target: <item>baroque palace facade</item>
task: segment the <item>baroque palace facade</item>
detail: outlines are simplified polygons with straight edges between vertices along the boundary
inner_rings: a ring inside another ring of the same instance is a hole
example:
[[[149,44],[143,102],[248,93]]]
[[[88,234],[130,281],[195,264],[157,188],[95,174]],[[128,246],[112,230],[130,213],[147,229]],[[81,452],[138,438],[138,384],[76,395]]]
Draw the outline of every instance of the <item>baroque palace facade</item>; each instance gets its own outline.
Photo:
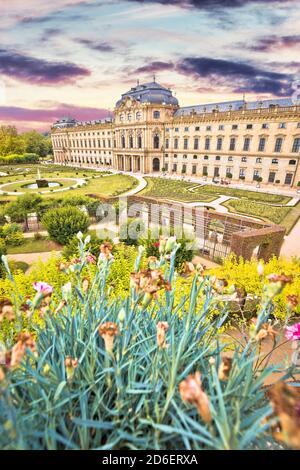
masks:
[[[295,103],[289,98],[249,102],[243,100],[185,107],[179,107],[178,101],[169,89],[163,87],[154,81],[143,85],[138,85],[123,95],[116,104],[113,117],[99,121],[80,122],[70,118],[64,118],[53,125],[51,132],[55,163],[97,167],[107,170],[112,169],[122,171],[148,173],[164,173],[194,176],[214,181],[226,180],[252,182],[295,188],[300,180],[300,105]]]

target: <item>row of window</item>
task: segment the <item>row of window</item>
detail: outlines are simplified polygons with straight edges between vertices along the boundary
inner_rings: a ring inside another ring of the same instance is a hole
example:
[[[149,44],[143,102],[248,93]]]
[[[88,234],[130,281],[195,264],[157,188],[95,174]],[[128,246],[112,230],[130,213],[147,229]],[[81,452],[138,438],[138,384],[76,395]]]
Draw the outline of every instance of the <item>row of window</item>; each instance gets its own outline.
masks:
[[[281,129],[286,129],[288,123],[284,122],[280,122],[282,123],[278,123],[278,128]],[[269,123],[263,123],[261,126],[262,129],[269,129]],[[239,125],[237,124],[232,124],[231,127],[232,130],[237,130],[239,129]],[[224,124],[222,124],[218,125],[218,131],[223,131],[225,128]],[[245,128],[248,130],[253,129],[253,124],[246,124]],[[208,125],[204,127],[206,131],[212,131],[212,125]],[[192,129],[189,127],[184,127],[184,132],[188,132]],[[193,131],[200,131],[200,126],[195,126]],[[296,123],[296,128],[300,128],[300,122]],[[173,129],[175,132],[179,132],[179,128],[177,127]],[[166,132],[170,132],[170,128],[166,128]]]
[[[87,148],[93,147],[96,148],[102,148],[111,147],[111,139],[90,139],[86,140],[71,140],[70,143],[71,147],[76,148],[76,147]],[[274,152],[279,154],[282,150],[283,144],[283,137],[278,137],[275,142]],[[265,152],[267,139],[264,137],[260,137],[257,150],[259,152]],[[296,137],[293,142],[291,153],[297,153],[300,151],[300,137]],[[248,152],[250,151],[251,141],[250,137],[244,137],[243,151]],[[229,151],[235,151],[237,144],[237,138],[231,136],[229,144]],[[153,149],[159,149],[160,145],[160,138],[158,134],[155,134],[153,138]],[[223,138],[219,137],[216,143],[216,150],[219,151],[223,150]],[[211,138],[207,137],[204,142],[204,150],[211,150]],[[196,137],[193,143],[193,149],[198,150],[200,146],[200,138]],[[183,138],[183,150],[189,150],[189,138]],[[128,148],[134,148],[134,139],[131,134],[128,139]],[[142,148],[142,135],[137,135],[137,148]],[[126,149],[126,139],[123,134],[121,137],[121,147]],[[58,142],[58,146],[67,147],[67,141],[60,139]],[[179,138],[174,138],[174,149],[179,149]],[[170,140],[166,138],[165,145],[166,150],[170,148]],[[116,147],[116,143],[114,140],[114,147]]]
[[[124,113],[120,114],[120,121],[123,122],[126,120],[130,122],[132,121],[134,116],[136,117],[134,118],[138,121],[142,119],[142,113],[139,111],[134,114],[130,112],[126,114]],[[153,113],[153,119],[160,119],[160,112],[156,110]]]
[[[227,160],[230,162],[237,161],[237,157],[229,156],[228,155]],[[260,157],[256,157],[255,162],[257,164],[262,164],[262,160],[264,160]],[[279,159],[275,158],[271,159],[271,164],[279,164]],[[297,161],[293,159],[289,160],[289,165],[296,165]],[[243,156],[245,157],[241,157],[241,162],[246,163],[247,161],[247,157]],[[221,161],[221,156],[216,156],[213,158],[217,161]],[[207,155],[204,155],[204,160],[208,160],[211,158]],[[178,155],[174,153],[173,158],[177,160]],[[194,160],[198,159],[198,155],[193,155]],[[187,159],[188,157],[185,153],[182,158]],[[165,154],[165,158],[169,158],[169,154]]]
[[[275,142],[274,152],[279,153],[282,151],[283,141],[283,137],[278,137]],[[293,153],[298,153],[300,150],[300,139],[298,137],[294,139],[291,151]],[[267,139],[264,137],[260,137],[257,151],[261,152],[265,151]],[[229,151],[236,151],[237,138],[231,136],[229,144]],[[243,146],[243,151],[250,151],[251,138],[245,136]],[[219,151],[223,150],[223,137],[218,137],[216,144],[216,150]],[[204,143],[204,150],[210,150],[212,146],[210,137],[206,137]],[[193,149],[198,150],[200,146],[200,138],[196,137],[195,136],[193,144]],[[189,139],[184,137],[183,142],[183,149],[187,150],[189,147]],[[179,146],[179,138],[175,138],[173,148],[178,150]],[[166,139],[165,144],[166,149],[170,148],[170,139]]]
[[[286,173],[284,180],[284,185],[291,185],[293,181],[294,173]],[[280,180],[276,180],[276,172],[270,170],[268,180],[269,183],[280,183]],[[252,176],[253,181],[262,181],[260,170],[254,170],[253,173],[253,178]],[[246,179],[246,175],[247,169],[243,168],[239,168],[239,179]],[[214,167],[213,176],[215,178],[220,178],[220,167]],[[202,176],[204,177],[208,176],[208,167],[203,165],[202,170]],[[232,168],[228,167],[225,174],[227,178],[232,178]],[[172,168],[172,172],[178,172],[178,167],[177,163],[173,163]],[[198,172],[197,165],[192,165],[192,174],[197,174]],[[181,173],[187,173],[187,165],[183,164],[181,167]],[[168,171],[169,167],[168,163],[164,165],[166,171]]]

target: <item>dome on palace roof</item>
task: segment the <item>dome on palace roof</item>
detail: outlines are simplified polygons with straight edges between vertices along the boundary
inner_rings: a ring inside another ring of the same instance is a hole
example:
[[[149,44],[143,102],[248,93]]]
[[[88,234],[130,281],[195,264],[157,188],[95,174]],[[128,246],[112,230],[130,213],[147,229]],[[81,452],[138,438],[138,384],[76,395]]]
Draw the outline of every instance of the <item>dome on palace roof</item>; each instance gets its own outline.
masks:
[[[122,95],[121,99],[116,103],[116,107],[119,107],[122,102],[128,97],[130,97],[142,103],[165,104],[170,104],[178,107],[178,100],[172,94],[171,90],[162,86],[154,81],[144,84],[138,85],[132,88],[127,92]]]

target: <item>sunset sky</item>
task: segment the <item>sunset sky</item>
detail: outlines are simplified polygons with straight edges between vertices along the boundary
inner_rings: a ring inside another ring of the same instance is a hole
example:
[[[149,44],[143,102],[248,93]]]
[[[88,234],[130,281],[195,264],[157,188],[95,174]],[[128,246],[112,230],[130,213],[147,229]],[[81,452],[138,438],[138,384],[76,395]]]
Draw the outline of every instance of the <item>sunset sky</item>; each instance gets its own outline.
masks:
[[[181,106],[243,98],[250,99],[290,96],[300,71],[300,0],[177,0],[173,1],[165,0],[0,0],[0,124],[14,124],[21,130],[33,129],[48,130],[52,122],[66,114],[81,120],[102,118],[112,111],[120,95],[136,84],[138,78],[142,82],[151,81],[154,73],[158,82],[173,89]]]

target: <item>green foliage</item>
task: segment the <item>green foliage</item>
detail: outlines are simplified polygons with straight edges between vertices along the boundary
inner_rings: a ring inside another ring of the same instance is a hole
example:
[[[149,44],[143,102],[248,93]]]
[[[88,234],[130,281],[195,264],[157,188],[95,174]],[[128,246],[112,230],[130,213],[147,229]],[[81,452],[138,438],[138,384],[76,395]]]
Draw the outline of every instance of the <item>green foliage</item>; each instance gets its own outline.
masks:
[[[242,350],[239,345],[233,351],[231,368],[227,380],[219,379],[218,374],[223,349],[218,332],[226,317],[226,305],[216,321],[211,321],[210,312],[214,303],[210,280],[195,276],[188,294],[182,297],[179,306],[175,307],[174,263],[176,251],[172,251],[169,265],[162,256],[160,263],[164,267],[165,277],[171,282],[173,289],[165,292],[146,307],[140,304],[138,294],[134,288],[124,300],[112,299],[107,292],[107,280],[112,262],[100,261],[91,288],[86,292],[82,291],[81,276],[85,268],[86,246],[82,243],[80,249],[82,262],[74,276],[69,276],[72,286],[71,298],[58,314],[52,313],[62,298],[60,284],[55,283],[55,298],[48,314],[40,324],[34,326],[37,339],[36,355],[27,350],[20,367],[7,370],[0,397],[0,446],[3,450],[16,449],[95,449],[100,450],[149,449],[228,450],[259,449],[272,447],[271,424],[264,420],[272,414],[272,408],[265,398],[264,382],[271,378],[277,380],[276,372],[285,375],[279,380],[288,379],[299,371],[294,368],[283,370],[278,366],[264,368],[257,365],[258,343],[252,339],[246,342]],[[179,384],[195,371],[200,371],[203,390],[205,391],[212,420],[209,424],[199,415],[195,406],[183,402],[179,392]],[[113,348],[109,353],[97,329],[107,321],[115,322],[118,331]],[[157,341],[157,324],[160,320],[168,322],[169,328],[166,335],[167,348],[159,348]],[[271,306],[271,300],[261,310],[255,332],[268,318]],[[78,360],[77,367],[66,368],[65,360],[68,356]],[[203,295],[204,304],[198,309],[196,300]],[[37,279],[48,280],[43,271]],[[25,320],[22,316],[19,326],[24,327]],[[139,270],[139,259],[134,267]]]
[[[0,238],[0,278],[4,277],[5,275],[5,271],[4,266],[2,262],[1,258],[4,254],[5,256],[7,252],[6,246],[4,240]]]
[[[235,198],[224,203],[224,205],[235,212],[244,214],[260,218],[264,220],[268,220],[276,224],[280,224],[292,208],[288,207],[272,206],[270,205],[245,199],[236,200]]]
[[[42,200],[41,196],[34,194],[25,194],[20,196],[14,201],[8,204],[5,208],[5,213],[10,217],[13,222],[17,222],[19,223],[26,222],[28,214],[37,210]]]
[[[52,153],[52,146],[50,137],[42,134],[36,131],[30,131],[22,134],[18,134],[17,129],[13,126],[0,126],[0,153],[3,157],[0,158],[0,163],[26,163],[38,161],[38,157],[44,157],[51,153]]]
[[[4,240],[5,244],[8,246],[20,246],[23,242],[24,237],[23,236],[23,232],[18,224],[14,223],[12,224],[8,224],[8,223],[0,227],[0,238]]]
[[[45,214],[42,220],[42,224],[48,232],[50,238],[54,241],[63,245],[68,244],[71,239],[79,232],[86,232],[89,226],[90,221],[86,214],[80,210],[74,207],[69,206],[50,210]]]
[[[40,160],[39,159],[38,155],[34,154],[29,154],[25,153],[27,154],[11,154],[7,156],[1,156],[0,154],[0,165],[15,164],[36,163]]]
[[[68,260],[69,260],[75,257],[78,257],[80,253],[79,254],[78,239],[76,235],[70,239],[68,244],[64,247],[63,253],[63,257]],[[90,237],[90,242],[89,247],[90,253],[94,255],[97,258],[99,255],[100,251],[99,249],[102,242],[102,241],[94,232],[91,232],[84,234],[84,238],[85,237],[89,235]]]
[[[192,261],[195,252],[192,245],[189,240],[185,239],[186,238],[182,238],[177,240],[180,245],[176,253],[175,262],[175,268],[180,272],[182,271],[184,263],[187,261]],[[152,240],[149,236],[145,239],[141,240],[141,242],[145,248],[146,255],[147,257],[154,256],[158,258],[160,257],[159,250],[159,241],[157,238]]]
[[[131,245],[136,246],[140,243],[141,238],[145,235],[145,225],[142,219],[132,218],[128,218],[127,222],[120,225],[119,232],[119,237],[122,242],[127,245]]]
[[[227,280],[230,285],[234,285],[243,289],[254,298],[260,300],[262,296],[263,286],[262,279],[259,275],[257,269],[257,262],[254,258],[250,261],[246,261],[241,258],[237,260],[233,255],[223,260],[223,265],[218,268],[214,268],[209,272]],[[285,287],[284,291],[275,297],[273,305],[273,315],[277,318],[283,321],[286,319],[287,312],[286,308],[288,295],[299,295],[300,289],[300,260],[296,258],[289,260],[282,258],[273,258],[264,265],[264,276],[274,273],[279,274],[283,272],[287,275],[293,276],[293,282]],[[300,315],[300,304],[295,311],[295,314]]]

